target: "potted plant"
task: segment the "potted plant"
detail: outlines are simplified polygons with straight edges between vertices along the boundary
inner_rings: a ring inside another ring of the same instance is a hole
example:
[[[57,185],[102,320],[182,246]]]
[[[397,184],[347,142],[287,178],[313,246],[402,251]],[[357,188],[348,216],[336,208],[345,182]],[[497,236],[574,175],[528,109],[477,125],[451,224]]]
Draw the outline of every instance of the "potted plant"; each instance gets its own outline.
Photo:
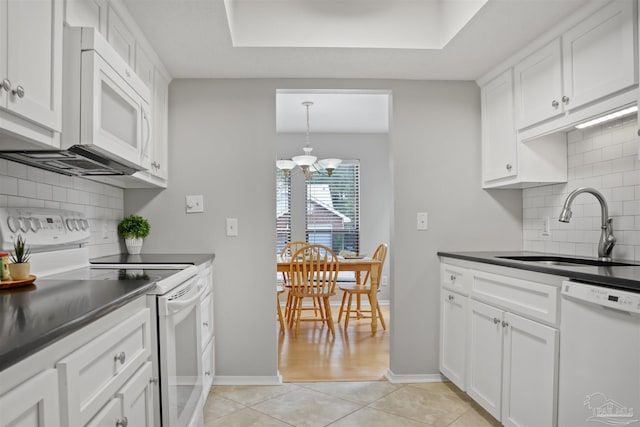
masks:
[[[30,274],[30,264],[29,260],[31,255],[31,250],[26,244],[26,240],[19,234],[16,241],[14,244],[14,249],[10,254],[10,261],[9,268],[11,276],[13,280],[23,280],[28,278]]]
[[[141,216],[135,215],[131,215],[124,218],[118,225],[118,235],[124,238],[127,249],[129,254],[140,254],[143,243],[143,239],[150,233],[150,226],[148,220]]]

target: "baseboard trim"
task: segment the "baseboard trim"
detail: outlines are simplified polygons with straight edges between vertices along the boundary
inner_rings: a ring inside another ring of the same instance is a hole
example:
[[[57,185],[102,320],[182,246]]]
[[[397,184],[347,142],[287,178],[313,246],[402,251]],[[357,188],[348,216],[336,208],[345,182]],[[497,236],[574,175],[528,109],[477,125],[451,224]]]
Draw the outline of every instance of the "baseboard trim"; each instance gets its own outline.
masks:
[[[390,369],[386,372],[385,376],[390,383],[394,384],[417,383],[439,382],[443,382],[448,381],[445,377],[440,374],[434,374],[412,375],[406,375],[394,374]]]
[[[279,373],[277,376],[215,376],[213,381],[214,385],[235,385],[239,386],[252,385],[282,385],[283,381],[282,377]]]

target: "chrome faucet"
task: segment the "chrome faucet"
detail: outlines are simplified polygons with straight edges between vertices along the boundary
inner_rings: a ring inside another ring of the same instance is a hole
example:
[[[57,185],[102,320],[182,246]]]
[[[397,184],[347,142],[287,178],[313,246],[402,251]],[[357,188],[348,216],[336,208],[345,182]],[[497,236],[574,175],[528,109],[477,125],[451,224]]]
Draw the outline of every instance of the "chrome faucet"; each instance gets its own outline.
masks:
[[[608,215],[608,206],[604,197],[601,193],[593,188],[585,187],[580,187],[570,193],[565,201],[563,208],[559,217],[560,222],[569,223],[572,213],[570,206],[577,195],[584,192],[592,194],[599,201],[601,208],[601,234],[598,245],[598,258],[602,261],[611,261],[611,253],[616,241],[616,239],[612,231],[612,219]]]

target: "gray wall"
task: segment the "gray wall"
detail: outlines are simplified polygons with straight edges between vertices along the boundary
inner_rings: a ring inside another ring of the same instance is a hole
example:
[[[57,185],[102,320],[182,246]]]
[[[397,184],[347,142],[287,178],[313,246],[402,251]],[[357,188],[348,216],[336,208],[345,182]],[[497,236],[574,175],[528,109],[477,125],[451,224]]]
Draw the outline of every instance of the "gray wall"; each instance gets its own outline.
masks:
[[[391,295],[391,340],[390,371],[401,376],[438,373],[439,275],[438,250],[522,249],[522,200],[520,191],[483,191],[480,187],[480,119],[479,88],[472,82],[447,82],[291,79],[287,80],[173,80],[170,89],[170,184],[168,190],[125,190],[125,213],[141,213],[151,219],[152,233],[145,241],[145,252],[215,252],[214,276],[216,337],[216,374],[224,376],[274,376],[277,370],[277,331],[274,316],[273,292],[275,232],[274,228],[276,136],[275,127],[275,89],[385,89],[393,91],[393,122],[389,136],[393,208],[391,220],[390,280],[393,284]],[[188,194],[204,194],[205,214],[185,215],[183,198]],[[240,237],[225,237],[225,217],[238,217]],[[420,211],[429,211],[429,231],[416,231],[416,214]]]
[[[319,159],[333,157],[349,160],[359,160],[360,168],[360,251],[371,256],[378,245],[383,242],[390,243],[390,236],[392,200],[391,189],[391,175],[389,151],[389,138],[387,134],[345,134],[323,133],[310,135],[312,151]],[[305,181],[303,173],[293,173],[292,178],[292,240],[305,240]],[[305,134],[281,133],[277,135],[277,158],[290,158],[301,153],[305,143]],[[389,301],[389,285],[382,288],[378,296],[381,301]],[[383,268],[383,275],[389,277],[390,273],[388,260]]]

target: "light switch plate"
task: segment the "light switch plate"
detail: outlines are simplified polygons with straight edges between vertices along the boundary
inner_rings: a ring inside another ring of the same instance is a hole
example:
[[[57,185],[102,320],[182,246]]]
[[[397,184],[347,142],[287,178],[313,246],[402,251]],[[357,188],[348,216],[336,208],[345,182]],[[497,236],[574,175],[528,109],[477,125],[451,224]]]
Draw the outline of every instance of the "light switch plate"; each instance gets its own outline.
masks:
[[[226,235],[230,237],[233,237],[238,236],[238,219],[236,218],[227,218],[226,221]]]
[[[420,230],[427,230],[428,228],[428,213],[426,212],[418,212],[417,215],[417,229]]]
[[[547,216],[543,219],[543,226],[542,235],[545,236],[550,236],[551,232],[550,231],[550,218],[551,217]]]
[[[204,212],[203,195],[187,195],[185,201],[186,213],[200,213]]]

